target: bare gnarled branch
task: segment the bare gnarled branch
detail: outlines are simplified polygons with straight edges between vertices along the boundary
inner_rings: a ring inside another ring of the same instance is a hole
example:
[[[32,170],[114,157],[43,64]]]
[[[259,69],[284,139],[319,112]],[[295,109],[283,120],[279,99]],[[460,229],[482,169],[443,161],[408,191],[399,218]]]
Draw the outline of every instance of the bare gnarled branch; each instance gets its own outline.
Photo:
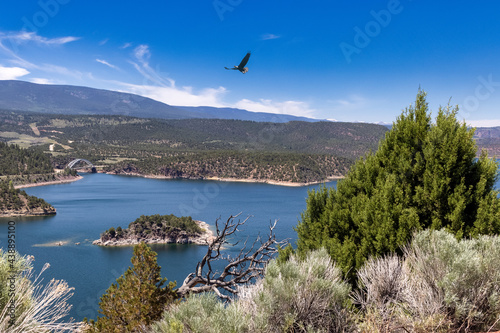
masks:
[[[245,224],[249,219],[249,217],[242,221],[236,219],[241,213],[234,216],[232,214],[221,228],[219,225],[219,218],[216,222],[217,235],[209,245],[206,253],[202,259],[197,265],[194,273],[189,274],[185,279],[182,285],[177,291],[179,297],[184,297],[190,293],[198,293],[210,291],[214,292],[222,299],[229,301],[231,300],[230,294],[235,296],[238,292],[237,286],[249,283],[253,279],[263,275],[266,265],[278,251],[278,246],[286,245],[286,241],[277,241],[274,232],[277,222],[277,220],[269,225],[269,234],[265,240],[259,235],[248,249],[246,240],[237,257],[232,258],[221,253],[221,250],[225,244],[229,244],[228,237],[236,233],[239,227]],[[218,260],[228,260],[228,263],[221,272],[215,271],[211,263]],[[236,242],[233,246],[239,244]]]

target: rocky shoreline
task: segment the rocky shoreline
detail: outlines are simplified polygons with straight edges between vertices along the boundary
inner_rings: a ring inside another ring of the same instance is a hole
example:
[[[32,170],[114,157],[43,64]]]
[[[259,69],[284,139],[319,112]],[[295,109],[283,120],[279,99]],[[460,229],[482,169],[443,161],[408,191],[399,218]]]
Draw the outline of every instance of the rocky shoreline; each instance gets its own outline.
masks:
[[[175,243],[180,244],[186,244],[209,245],[215,237],[213,232],[207,223],[202,221],[195,221],[199,227],[204,231],[200,234],[194,234],[181,231],[170,233],[162,237],[158,236],[144,237],[139,238],[134,236],[120,239],[113,239],[105,241],[99,239],[92,242],[93,245],[106,246],[131,246],[139,244],[143,242],[147,244],[171,244]]]
[[[343,176],[333,176],[321,181],[307,182],[301,183],[297,182],[281,181],[276,181],[271,179],[239,178],[231,178],[209,177],[201,177],[197,178],[189,177],[177,177],[158,175],[147,174],[143,174],[135,172],[105,172],[106,174],[126,176],[139,177],[154,179],[164,179],[168,180],[173,179],[211,180],[214,181],[235,182],[258,183],[263,183],[272,185],[292,187],[299,187],[312,185],[321,184],[334,180],[343,179]]]
[[[0,217],[17,217],[38,216],[46,216],[55,215],[56,213],[56,209],[52,207],[49,207],[45,209],[40,207],[39,207],[32,209],[25,208],[21,210],[14,210],[4,211],[0,212]]]
[[[84,178],[83,177],[79,175],[74,177],[73,176],[69,177],[61,178],[57,180],[51,181],[46,182],[34,183],[19,185],[15,185],[14,188],[19,189],[33,187],[51,185],[68,183],[72,182],[77,181]]]

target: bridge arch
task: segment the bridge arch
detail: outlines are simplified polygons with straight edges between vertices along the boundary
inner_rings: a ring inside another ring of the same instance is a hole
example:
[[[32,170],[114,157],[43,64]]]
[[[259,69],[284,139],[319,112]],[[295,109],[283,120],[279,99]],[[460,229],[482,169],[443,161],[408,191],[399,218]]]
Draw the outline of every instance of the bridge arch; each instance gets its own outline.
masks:
[[[89,161],[85,159],[75,159],[67,164],[67,168],[73,169],[90,168],[95,169],[95,166]],[[81,162],[83,162],[87,165],[84,167],[75,167],[76,163],[77,164]]]

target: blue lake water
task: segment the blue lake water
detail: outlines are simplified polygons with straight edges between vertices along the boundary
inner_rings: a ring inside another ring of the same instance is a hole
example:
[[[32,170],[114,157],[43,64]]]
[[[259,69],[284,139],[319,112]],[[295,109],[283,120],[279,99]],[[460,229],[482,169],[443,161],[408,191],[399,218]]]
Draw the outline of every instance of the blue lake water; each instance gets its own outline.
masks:
[[[66,280],[70,286],[75,287],[74,295],[69,301],[74,305],[70,315],[78,320],[97,317],[99,298],[105,291],[130,265],[132,247],[109,248],[92,245],[92,241],[99,238],[101,232],[111,227],[126,226],[141,215],[161,214],[190,215],[195,219],[204,221],[213,226],[219,217],[223,222],[230,216],[241,212],[240,220],[252,215],[237,236],[253,241],[259,234],[266,236],[270,222],[279,219],[275,232],[278,239],[297,239],[293,229],[306,205],[305,199],[309,190],[320,186],[288,187],[263,184],[228,182],[181,180],[163,180],[96,174],[84,174],[84,179],[72,183],[37,187],[25,189],[28,194],[43,198],[57,209],[57,215],[50,217],[37,217],[0,219],[0,247],[6,247],[8,220],[16,221],[16,249],[22,254],[35,255],[35,268],[38,273],[46,261],[52,266],[42,276],[48,281],[53,278]],[[189,273],[193,271],[206,250],[205,246],[168,244],[152,246],[158,254],[158,262],[162,269],[162,275],[170,281],[177,281],[179,285]],[[67,240],[68,246],[47,246],[47,244]],[[236,248],[229,247],[227,253],[237,255]],[[337,184],[331,181],[328,186]]]

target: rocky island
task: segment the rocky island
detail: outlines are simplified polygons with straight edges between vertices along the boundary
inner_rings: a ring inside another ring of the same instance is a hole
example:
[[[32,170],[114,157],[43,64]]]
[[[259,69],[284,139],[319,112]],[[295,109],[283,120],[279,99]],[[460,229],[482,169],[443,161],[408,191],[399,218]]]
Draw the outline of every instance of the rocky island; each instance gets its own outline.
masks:
[[[0,217],[27,216],[35,216],[52,215],[56,214],[56,209],[52,206],[42,199],[28,195],[25,191],[14,188],[12,182],[1,181],[0,184]]]
[[[102,233],[100,239],[94,241],[93,244],[103,246],[122,246],[135,245],[143,242],[149,244],[164,244],[168,243],[191,244],[208,245],[214,236],[207,223],[194,220],[190,217],[178,217],[174,215],[157,215],[142,216],[130,223],[128,229],[122,229],[121,227],[111,228]]]

